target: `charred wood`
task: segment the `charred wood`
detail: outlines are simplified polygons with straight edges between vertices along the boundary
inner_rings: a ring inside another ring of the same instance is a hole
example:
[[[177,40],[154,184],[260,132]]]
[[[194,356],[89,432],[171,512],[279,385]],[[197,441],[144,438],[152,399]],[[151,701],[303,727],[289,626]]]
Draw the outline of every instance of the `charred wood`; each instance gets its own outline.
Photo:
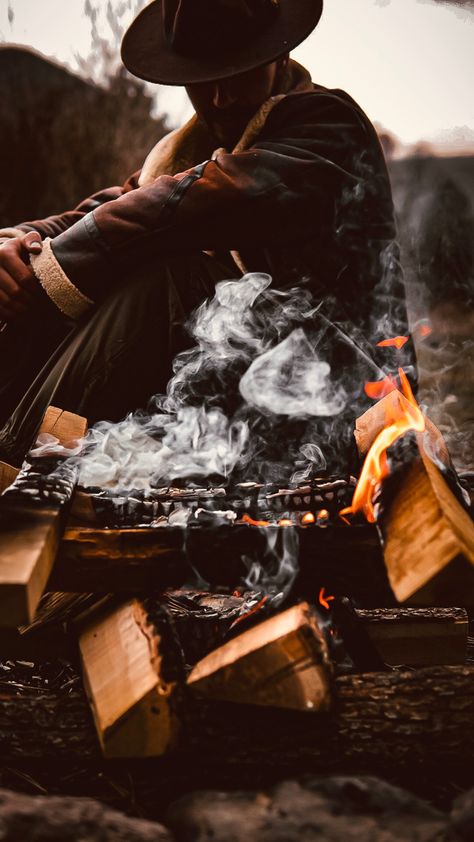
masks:
[[[202,527],[185,531],[181,528],[108,530],[85,528],[66,529],[49,585],[51,589],[61,591],[109,593],[143,593],[200,582],[208,583],[210,589],[235,589],[247,578],[248,568],[243,558],[264,558],[267,543],[266,528],[243,525],[237,526]],[[312,602],[320,588],[325,587],[332,593],[342,596],[349,593],[359,605],[366,607],[393,606],[395,601],[388,582],[377,531],[370,525],[344,526],[298,528],[299,542],[299,570],[293,589],[295,595]],[[281,531],[296,527],[271,527]]]

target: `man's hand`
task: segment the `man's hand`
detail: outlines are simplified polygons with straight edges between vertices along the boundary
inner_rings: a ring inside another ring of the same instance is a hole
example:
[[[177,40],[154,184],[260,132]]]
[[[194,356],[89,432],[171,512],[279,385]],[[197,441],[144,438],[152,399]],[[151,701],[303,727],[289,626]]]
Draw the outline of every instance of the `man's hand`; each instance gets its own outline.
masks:
[[[37,287],[38,282],[29,263],[29,254],[38,254],[42,249],[41,235],[36,232],[29,232],[19,237],[14,237],[0,245],[0,319],[8,323],[33,308],[35,301],[34,292]]]

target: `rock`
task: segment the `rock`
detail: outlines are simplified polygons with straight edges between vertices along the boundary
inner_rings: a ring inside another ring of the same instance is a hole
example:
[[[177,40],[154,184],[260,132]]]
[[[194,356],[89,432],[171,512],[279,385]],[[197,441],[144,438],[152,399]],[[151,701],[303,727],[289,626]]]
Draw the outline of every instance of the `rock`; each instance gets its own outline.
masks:
[[[444,815],[409,793],[372,777],[344,777],[310,778],[300,781],[285,781],[266,793],[244,792],[199,792],[181,798],[169,808],[166,822],[179,842],[202,842],[211,838],[215,842],[291,842],[342,842],[433,842],[441,837],[447,825]]]
[[[0,842],[62,842],[171,842],[172,838],[163,825],[139,819],[130,818],[92,799],[82,798],[47,796],[34,797],[5,790],[0,790]]]
[[[457,798],[454,802],[451,817],[451,827],[455,833],[457,838],[471,842],[474,838],[474,789],[471,789]]]

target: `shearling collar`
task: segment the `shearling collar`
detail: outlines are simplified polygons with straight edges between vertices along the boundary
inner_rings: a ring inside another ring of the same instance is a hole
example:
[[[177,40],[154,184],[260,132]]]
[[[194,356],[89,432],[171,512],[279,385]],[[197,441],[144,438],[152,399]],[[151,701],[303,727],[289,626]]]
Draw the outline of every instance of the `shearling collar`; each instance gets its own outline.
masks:
[[[214,144],[207,130],[195,113],[186,124],[163,137],[153,148],[145,160],[139,178],[139,186],[146,186],[161,175],[173,175],[184,171],[212,157],[220,150],[214,150]],[[285,97],[294,93],[305,92],[313,89],[309,72],[292,59],[289,64],[289,72],[284,91],[271,97],[263,103],[248,124],[242,136],[231,153],[237,153],[249,148],[261,132],[271,110]]]

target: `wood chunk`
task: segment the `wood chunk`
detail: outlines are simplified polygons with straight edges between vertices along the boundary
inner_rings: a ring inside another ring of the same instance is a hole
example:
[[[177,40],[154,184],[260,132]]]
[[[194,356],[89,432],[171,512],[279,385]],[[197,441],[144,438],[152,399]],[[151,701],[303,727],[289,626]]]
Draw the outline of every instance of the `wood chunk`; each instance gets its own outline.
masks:
[[[66,445],[75,440],[83,438],[86,434],[88,425],[86,418],[53,406],[49,406],[46,412],[38,434],[47,433],[55,436],[62,445]]]
[[[430,666],[464,664],[466,659],[468,632],[468,616],[465,610],[460,608],[403,608],[389,609],[358,610],[357,614],[363,621],[370,637],[385,663],[392,665]]]
[[[193,669],[188,678],[188,685],[197,696],[234,702],[279,707],[302,711],[327,711],[330,706],[330,676],[329,657],[325,641],[308,604],[301,603],[261,623],[228,642],[201,660]]]
[[[0,623],[2,627],[14,628],[31,621],[45,587],[53,565],[59,542],[59,529],[60,513],[57,508],[25,506],[3,506],[1,512],[0,561]]]
[[[394,390],[375,404],[356,420],[354,436],[360,454],[365,455],[377,437],[389,423],[411,405],[399,390]],[[430,419],[426,417],[425,441],[433,446],[439,460],[446,466],[450,466],[450,458],[448,449],[440,432]]]
[[[131,600],[91,623],[81,635],[79,642],[85,685],[93,713],[97,732],[104,756],[110,758],[159,756],[164,754],[176,740],[178,724],[172,709],[171,698],[174,687],[173,683],[166,682],[161,675],[162,657],[160,650],[160,637],[150,622],[142,605],[138,600]]]
[[[17,476],[19,472],[19,468],[13,466],[5,462],[0,461],[0,495],[13,483]]]
[[[447,470],[451,469],[449,454],[441,433],[432,422],[426,419],[426,431],[416,434],[419,456],[407,464],[403,482],[378,521],[384,538],[384,558],[391,587],[397,600],[415,605],[455,605],[467,606],[474,605],[474,523],[449,487],[438,464]],[[383,428],[406,402],[404,396],[394,390],[357,420],[355,436],[360,453],[365,453]],[[435,453],[436,465],[430,455]]]
[[[474,524],[447,485],[438,468],[428,458],[421,458],[408,465],[403,484],[383,516],[382,530],[384,535],[384,556],[391,587],[398,601],[418,605],[474,605]]]
[[[13,481],[3,492],[0,501],[0,626],[12,629],[31,622],[52,569],[75,488],[77,468],[65,467],[59,471],[53,470],[51,458],[31,459],[27,457],[20,471],[16,471]],[[52,432],[63,442],[85,434],[88,422],[83,418],[50,406],[46,413],[41,432]],[[58,457],[57,468],[62,460]]]

